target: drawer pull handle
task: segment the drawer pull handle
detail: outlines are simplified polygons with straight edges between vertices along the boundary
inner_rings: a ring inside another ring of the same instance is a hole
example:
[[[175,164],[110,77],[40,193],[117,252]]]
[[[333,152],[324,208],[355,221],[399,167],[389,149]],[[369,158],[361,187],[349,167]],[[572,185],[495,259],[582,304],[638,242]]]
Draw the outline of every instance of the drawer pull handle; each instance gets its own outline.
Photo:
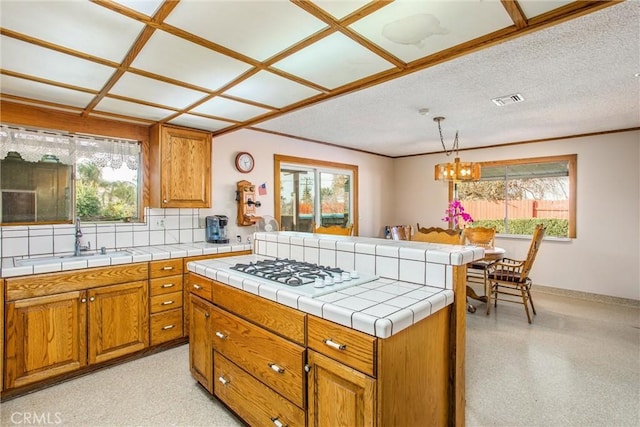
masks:
[[[274,424],[277,427],[286,427],[288,426],[284,424],[276,417],[274,417],[270,419]]]
[[[344,344],[339,344],[329,339],[325,339],[323,342],[327,345],[335,349],[340,350],[346,350],[346,345]]]
[[[168,300],[170,301],[165,301],[160,304],[162,305],[169,305],[174,303],[174,301],[172,300]]]
[[[222,384],[226,386],[226,385],[230,383],[230,380],[228,380],[222,376],[221,375],[218,379]]]
[[[268,366],[273,370],[276,372],[281,374],[285,372],[285,369],[273,363],[268,363]]]
[[[167,270],[172,270],[175,268],[172,266],[164,266],[166,267],[162,267],[161,269],[166,271]]]
[[[167,330],[171,329],[175,327],[176,326],[172,324],[170,325],[169,325],[162,327],[162,330]]]
[[[202,289],[202,287],[196,284],[193,284],[193,288],[197,290]]]
[[[172,283],[167,283],[169,284],[164,284],[160,287],[165,288],[170,288],[174,286],[174,284]]]
[[[226,339],[227,337],[226,335],[221,332],[217,331],[216,330],[215,334],[218,338],[222,339]]]

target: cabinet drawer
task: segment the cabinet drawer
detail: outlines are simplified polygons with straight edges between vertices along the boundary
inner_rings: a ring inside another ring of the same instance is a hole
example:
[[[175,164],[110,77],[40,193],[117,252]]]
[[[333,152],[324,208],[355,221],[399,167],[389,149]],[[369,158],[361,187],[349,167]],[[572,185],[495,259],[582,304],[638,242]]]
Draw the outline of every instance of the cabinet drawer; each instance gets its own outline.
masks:
[[[314,316],[308,315],[308,347],[362,372],[371,376],[376,377],[376,363],[377,341],[375,337],[360,332]]]
[[[299,344],[304,345],[306,314],[285,306],[231,287],[227,285],[214,281],[213,284],[213,302],[217,305],[241,317],[268,329],[293,341]]]
[[[149,262],[149,277],[152,278],[163,277],[182,274],[183,272],[183,263],[182,258],[176,258],[176,259],[153,261]]]
[[[183,287],[183,279],[182,275],[176,275],[174,276],[169,276],[160,278],[150,279],[149,282],[150,294],[153,298],[153,296],[165,294],[180,291],[182,291]]]
[[[190,272],[187,277],[187,281],[186,286],[188,291],[205,299],[210,302],[212,302],[212,295],[213,293],[212,287],[213,280],[203,277],[197,275]]]
[[[233,363],[217,352],[214,352],[214,394],[251,426],[264,426],[274,427],[277,421],[286,426],[305,426],[305,412],[257,380]]]
[[[213,348],[300,407],[305,407],[305,385],[303,368],[306,349],[227,312],[217,307],[213,307],[212,312],[213,340]]]
[[[151,301],[150,312],[153,314],[174,309],[178,308],[182,308],[183,302],[183,295],[181,291],[151,297]]]
[[[164,342],[179,338],[183,336],[183,314],[181,309],[175,309],[169,311],[151,315],[151,345],[155,345]]]

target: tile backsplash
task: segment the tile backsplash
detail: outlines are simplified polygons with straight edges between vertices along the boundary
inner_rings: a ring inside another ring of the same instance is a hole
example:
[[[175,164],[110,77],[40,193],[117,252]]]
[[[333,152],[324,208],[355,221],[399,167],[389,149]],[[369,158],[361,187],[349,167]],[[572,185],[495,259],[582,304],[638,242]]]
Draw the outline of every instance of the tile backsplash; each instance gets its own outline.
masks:
[[[205,241],[204,216],[210,213],[203,214],[200,209],[165,209],[145,208],[145,223],[104,223],[82,222],[81,227],[83,235],[80,240],[83,247],[89,245],[92,251],[104,247],[108,250],[141,246],[157,245]],[[0,257],[23,257],[50,254],[58,255],[72,253],[75,245],[75,227],[72,223],[58,225],[10,226],[0,227],[1,244],[0,249]],[[232,240],[235,236],[229,236]]]

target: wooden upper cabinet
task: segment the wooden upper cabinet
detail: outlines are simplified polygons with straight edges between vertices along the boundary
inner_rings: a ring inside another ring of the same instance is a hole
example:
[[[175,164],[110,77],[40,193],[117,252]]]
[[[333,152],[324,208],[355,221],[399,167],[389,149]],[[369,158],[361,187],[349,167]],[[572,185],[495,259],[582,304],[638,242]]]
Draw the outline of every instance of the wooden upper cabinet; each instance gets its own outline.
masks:
[[[212,138],[211,134],[206,132],[154,124],[151,128],[150,137],[150,201],[151,207],[164,208],[210,208],[211,188],[211,172]]]

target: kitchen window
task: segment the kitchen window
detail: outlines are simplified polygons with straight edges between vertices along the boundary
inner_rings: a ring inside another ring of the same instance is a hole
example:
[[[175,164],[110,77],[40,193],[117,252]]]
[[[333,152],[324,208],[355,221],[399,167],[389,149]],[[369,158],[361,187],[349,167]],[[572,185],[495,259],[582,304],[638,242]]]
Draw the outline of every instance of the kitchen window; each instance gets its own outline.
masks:
[[[482,176],[479,181],[457,183],[455,192],[465,209],[475,219],[473,226],[495,226],[498,234],[521,235],[531,235],[537,223],[546,224],[546,236],[576,238],[576,179],[577,155],[559,156],[488,162],[481,163]]]
[[[343,227],[353,224],[354,228],[353,234],[357,234],[357,166],[352,165],[279,155],[275,155],[276,180],[275,185],[275,215],[279,222],[282,230],[312,232],[314,223],[318,226],[326,226],[337,225]]]
[[[26,129],[2,125],[0,129],[0,144],[2,204],[2,225],[19,224],[70,223],[74,217],[90,221],[119,221],[130,222],[139,218],[141,143],[134,141],[67,134],[38,129]]]

